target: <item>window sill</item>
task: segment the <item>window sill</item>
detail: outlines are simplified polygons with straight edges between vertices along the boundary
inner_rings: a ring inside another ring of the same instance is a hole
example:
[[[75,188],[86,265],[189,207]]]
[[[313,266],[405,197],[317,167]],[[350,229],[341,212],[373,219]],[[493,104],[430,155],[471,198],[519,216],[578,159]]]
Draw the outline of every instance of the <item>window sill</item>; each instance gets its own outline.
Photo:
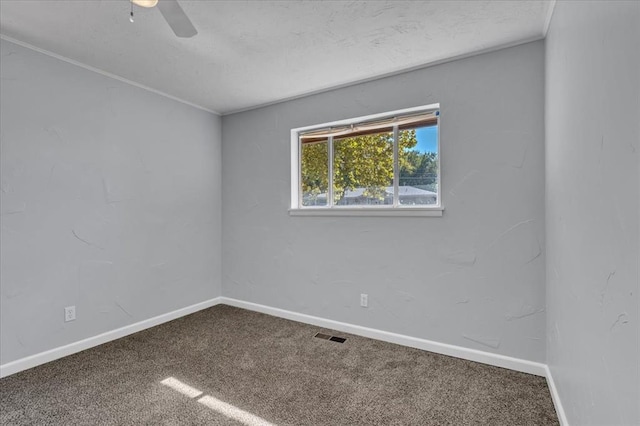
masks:
[[[289,216],[360,216],[383,217],[442,217],[444,209],[443,207],[419,208],[414,208],[410,207],[404,208],[372,208],[368,207],[358,208],[347,208],[340,207],[336,208],[307,208],[289,209]]]

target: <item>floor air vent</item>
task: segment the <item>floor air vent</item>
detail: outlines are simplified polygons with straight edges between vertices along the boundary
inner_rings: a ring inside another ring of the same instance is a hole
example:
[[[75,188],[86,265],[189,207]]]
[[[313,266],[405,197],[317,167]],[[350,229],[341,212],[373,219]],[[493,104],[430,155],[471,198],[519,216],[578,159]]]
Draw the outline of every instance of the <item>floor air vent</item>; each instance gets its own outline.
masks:
[[[339,337],[335,336],[331,336],[326,334],[321,333],[317,333],[314,337],[319,338],[324,340],[328,340],[340,343],[344,343],[346,340],[346,338]]]

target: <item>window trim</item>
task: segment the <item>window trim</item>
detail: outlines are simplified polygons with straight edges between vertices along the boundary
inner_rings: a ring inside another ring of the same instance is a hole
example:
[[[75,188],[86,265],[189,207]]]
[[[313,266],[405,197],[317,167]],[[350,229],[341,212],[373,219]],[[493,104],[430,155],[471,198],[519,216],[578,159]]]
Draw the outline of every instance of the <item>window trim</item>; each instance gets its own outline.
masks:
[[[437,204],[428,207],[400,205],[397,193],[399,186],[398,126],[393,126],[394,136],[394,177],[393,181],[394,191],[394,201],[392,205],[382,207],[378,206],[338,206],[334,205],[320,206],[302,206],[301,169],[302,154],[300,137],[302,133],[329,127],[344,126],[369,121],[387,119],[396,116],[430,112],[440,110],[440,103],[433,104],[392,111],[297,128],[291,130],[291,201],[289,214],[293,216],[420,216],[442,216],[443,211],[441,175],[441,148],[440,144],[441,126],[441,115],[438,115],[437,124],[438,128],[437,137],[437,162],[438,172],[437,181],[438,191]],[[327,198],[332,197],[333,187],[333,175],[332,171],[333,155],[333,136],[328,137],[329,175]]]

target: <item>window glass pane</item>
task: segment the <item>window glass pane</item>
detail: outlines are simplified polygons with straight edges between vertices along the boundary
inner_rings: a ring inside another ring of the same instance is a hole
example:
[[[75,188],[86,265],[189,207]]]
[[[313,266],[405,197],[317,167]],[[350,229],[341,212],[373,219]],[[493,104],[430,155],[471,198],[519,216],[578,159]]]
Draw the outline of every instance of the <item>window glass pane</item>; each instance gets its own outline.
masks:
[[[438,126],[427,126],[399,131],[399,166],[400,170],[399,183],[399,202],[401,206],[422,205],[430,205],[437,204],[438,190],[437,184],[439,171],[437,167],[438,137]]]
[[[393,205],[393,132],[388,132],[336,139],[333,140],[334,159],[333,182],[334,204],[338,206],[360,206]]]
[[[328,179],[329,175],[328,166],[328,141],[308,143],[302,143],[301,168],[302,206],[327,206],[327,201]]]

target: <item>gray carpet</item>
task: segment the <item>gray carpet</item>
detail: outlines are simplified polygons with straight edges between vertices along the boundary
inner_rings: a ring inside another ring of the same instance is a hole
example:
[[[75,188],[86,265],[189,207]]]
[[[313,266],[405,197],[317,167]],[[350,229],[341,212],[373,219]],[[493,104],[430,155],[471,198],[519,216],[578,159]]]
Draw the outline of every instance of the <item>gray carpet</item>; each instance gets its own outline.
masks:
[[[0,423],[4,425],[52,424],[61,425],[218,425],[265,424],[290,425],[558,425],[557,419],[546,382],[543,378],[328,330],[223,305],[203,311],[0,380]],[[188,385],[199,396],[188,396],[160,382],[173,377],[171,383]],[[312,337],[318,332],[347,337],[345,344]]]

